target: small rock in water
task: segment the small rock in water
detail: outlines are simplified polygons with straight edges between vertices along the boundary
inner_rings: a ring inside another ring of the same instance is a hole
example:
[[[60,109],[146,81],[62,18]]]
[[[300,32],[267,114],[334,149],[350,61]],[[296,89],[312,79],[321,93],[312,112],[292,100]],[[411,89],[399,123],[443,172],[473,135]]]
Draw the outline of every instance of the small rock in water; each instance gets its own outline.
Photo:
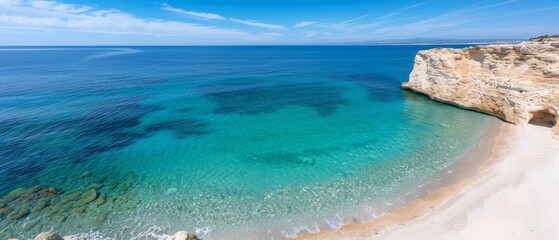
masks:
[[[451,128],[449,127],[451,126],[446,123],[441,123],[440,126],[444,128]]]
[[[44,232],[42,233],[41,233],[34,238],[34,240],[65,240],[61,236],[53,232]]]
[[[23,195],[26,191],[26,189],[22,188],[18,188],[13,190],[4,197],[3,201],[7,203],[8,203],[18,198]]]
[[[103,187],[103,184],[101,183],[93,183],[89,185],[88,188],[97,190]]]
[[[90,171],[87,171],[83,172],[80,176],[80,178],[85,178],[91,175],[91,172]]]
[[[100,195],[95,202],[95,205],[98,207],[104,204],[106,200],[106,197],[104,195]]]
[[[71,193],[67,195],[64,197],[64,201],[68,202],[69,201],[74,201],[78,199],[83,193],[84,192],[78,191]]]
[[[107,219],[109,215],[109,213],[103,212],[93,217],[92,222],[94,225],[98,226],[103,224]]]
[[[1,217],[8,214],[12,211],[12,209],[6,206],[1,208],[0,209],[0,217]]]
[[[171,236],[171,240],[196,240],[198,239],[196,235],[188,233],[189,232],[184,231],[181,231],[177,232]]]
[[[84,194],[84,197],[81,202],[85,204],[89,203],[97,199],[98,195],[97,191],[94,189],[92,189],[88,191]]]
[[[39,194],[40,192],[41,197],[48,196],[57,195],[59,192],[56,188],[53,187],[47,188],[40,190]]]
[[[85,212],[85,208],[83,207],[76,207],[78,208],[74,208],[73,211],[78,214],[81,214]]]
[[[47,206],[48,206],[48,202],[44,200],[40,200],[37,204],[34,209],[35,212],[41,211],[43,209]]]
[[[30,211],[27,209],[23,209],[18,212],[14,213],[10,215],[9,214],[9,219],[12,220],[17,220],[22,218],[30,214]]]

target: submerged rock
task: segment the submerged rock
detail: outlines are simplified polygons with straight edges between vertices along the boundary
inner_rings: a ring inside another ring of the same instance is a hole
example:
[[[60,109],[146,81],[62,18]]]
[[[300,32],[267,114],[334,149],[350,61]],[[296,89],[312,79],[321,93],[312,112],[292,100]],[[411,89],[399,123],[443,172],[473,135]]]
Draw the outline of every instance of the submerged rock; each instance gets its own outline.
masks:
[[[30,214],[30,211],[28,209],[24,209],[17,212],[13,213],[7,217],[11,220],[17,220],[22,218]]]
[[[92,190],[87,191],[84,195],[80,203],[87,204],[97,199],[98,195],[97,191],[94,189],[90,189]]]
[[[78,208],[74,208],[73,211],[78,214],[81,214],[85,212],[85,208],[83,207],[76,207]]]
[[[61,236],[53,232],[42,232],[33,239],[34,240],[65,240]]]
[[[64,200],[65,202],[74,201],[80,198],[83,194],[83,192],[79,191],[74,192],[70,193],[64,197]]]
[[[14,200],[20,197],[25,193],[26,193],[26,189],[24,188],[16,188],[10,192],[3,198],[3,202],[6,203],[12,202]]]
[[[198,239],[196,235],[194,234],[189,233],[185,231],[181,231],[177,232],[171,236],[171,240],[196,240]]]
[[[97,190],[103,187],[103,183],[93,183],[88,186],[89,189],[93,189]]]
[[[0,217],[1,217],[8,214],[12,211],[12,209],[6,206],[1,208],[0,209]]]
[[[45,188],[39,191],[40,195],[40,196],[44,197],[46,196],[50,196],[57,195],[59,192],[56,188],[52,187],[48,188]]]
[[[107,219],[110,213],[104,212],[98,214],[93,217],[92,222],[94,225],[99,226],[103,224]]]
[[[37,204],[34,209],[34,212],[36,212],[40,211],[46,207],[46,205],[47,207],[49,203],[48,202],[44,200],[40,200]]]
[[[87,171],[83,172],[80,176],[80,178],[85,178],[91,175],[91,172],[90,171]]]
[[[104,204],[106,200],[106,197],[104,195],[100,195],[95,202],[96,207],[98,207]]]

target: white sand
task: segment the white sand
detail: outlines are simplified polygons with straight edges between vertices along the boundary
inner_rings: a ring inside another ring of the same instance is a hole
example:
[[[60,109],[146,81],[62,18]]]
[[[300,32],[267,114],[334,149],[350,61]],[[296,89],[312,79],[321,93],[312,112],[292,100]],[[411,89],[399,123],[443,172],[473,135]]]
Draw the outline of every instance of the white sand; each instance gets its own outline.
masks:
[[[489,169],[473,184],[462,190],[457,200],[447,202],[436,211],[411,222],[406,226],[387,231],[383,239],[523,239],[559,239],[559,141],[552,139],[548,133],[551,129],[530,125],[523,127],[515,127],[512,139],[502,147],[505,152],[500,156],[504,159]]]
[[[442,191],[433,198],[439,200],[422,200],[414,206],[387,217],[388,221],[379,221],[375,223],[351,224],[335,232],[307,236],[302,238],[311,239],[384,239],[388,240],[435,239],[486,239],[491,240],[508,239],[559,239],[559,141],[549,136],[550,128],[531,125],[525,126],[516,126],[505,124],[497,140],[492,158],[485,164],[489,165],[485,170],[456,186]]]

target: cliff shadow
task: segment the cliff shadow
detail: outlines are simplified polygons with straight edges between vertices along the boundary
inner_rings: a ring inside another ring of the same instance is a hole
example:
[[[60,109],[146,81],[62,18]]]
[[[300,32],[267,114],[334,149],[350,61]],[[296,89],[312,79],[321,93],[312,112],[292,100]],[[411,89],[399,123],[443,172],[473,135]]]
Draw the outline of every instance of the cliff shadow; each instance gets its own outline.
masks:
[[[557,123],[557,116],[547,109],[543,109],[545,110],[541,110],[533,112],[532,111],[532,116],[529,122],[529,124],[553,128]]]

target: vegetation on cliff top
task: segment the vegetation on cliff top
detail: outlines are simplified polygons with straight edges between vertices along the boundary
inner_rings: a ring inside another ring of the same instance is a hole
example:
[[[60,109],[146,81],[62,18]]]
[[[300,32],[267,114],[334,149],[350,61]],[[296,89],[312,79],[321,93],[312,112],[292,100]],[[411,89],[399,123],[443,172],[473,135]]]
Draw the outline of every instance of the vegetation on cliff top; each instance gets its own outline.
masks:
[[[542,35],[544,36],[533,37],[535,38],[530,38],[529,41],[541,41],[548,38],[559,38],[559,35]]]

